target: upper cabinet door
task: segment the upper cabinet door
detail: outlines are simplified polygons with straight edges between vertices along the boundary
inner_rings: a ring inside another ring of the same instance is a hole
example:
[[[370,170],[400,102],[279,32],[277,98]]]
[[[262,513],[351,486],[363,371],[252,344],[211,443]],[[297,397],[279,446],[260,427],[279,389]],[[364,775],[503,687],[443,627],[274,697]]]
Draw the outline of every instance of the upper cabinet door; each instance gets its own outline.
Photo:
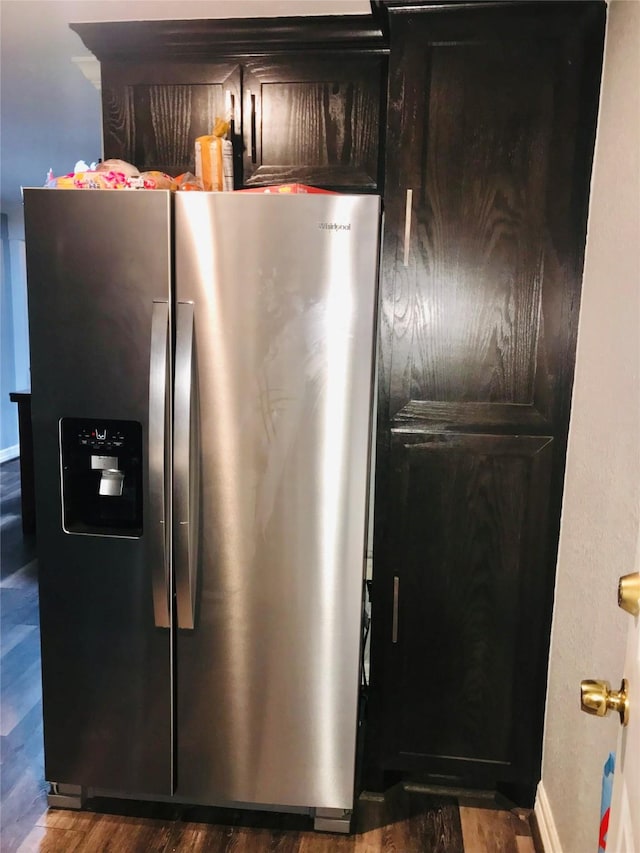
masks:
[[[527,11],[528,4],[416,12],[392,8],[386,187],[385,277],[393,284],[393,316],[388,316],[386,354],[393,350],[392,375],[387,373],[390,417],[463,418],[486,428],[484,406],[491,405],[499,422],[517,420],[523,429],[547,430],[566,416],[577,324],[590,151],[598,91],[598,42],[588,28],[600,10],[597,4],[541,4]]]
[[[236,62],[202,63],[132,62],[103,62],[102,72],[104,159],[118,158],[135,164],[141,171],[159,170],[174,176],[186,171],[195,172],[195,138],[210,134],[217,116],[231,121],[231,133],[238,138],[241,132],[241,68]]]
[[[320,57],[263,57],[245,61],[243,105],[244,125],[244,185],[248,187],[293,181],[298,181],[344,190],[377,191],[380,185],[380,127],[381,101],[384,91],[385,58],[375,55],[352,57],[331,54]]]

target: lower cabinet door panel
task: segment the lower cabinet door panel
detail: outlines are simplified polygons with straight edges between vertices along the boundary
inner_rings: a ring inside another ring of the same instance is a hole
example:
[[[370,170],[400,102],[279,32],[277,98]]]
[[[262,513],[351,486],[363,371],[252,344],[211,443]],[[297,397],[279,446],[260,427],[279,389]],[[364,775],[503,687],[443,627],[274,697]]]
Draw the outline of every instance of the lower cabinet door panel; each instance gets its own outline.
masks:
[[[395,614],[388,643],[388,671],[395,684],[384,692],[388,698],[387,719],[395,718],[397,724],[387,727],[386,753],[389,765],[417,763],[432,767],[434,771],[499,773],[508,779],[511,768],[528,763],[530,747],[524,734],[530,726],[530,711],[545,680],[535,638],[544,611],[539,590],[545,560],[546,520],[544,494],[548,488],[553,442],[548,436],[518,436],[394,433],[392,439],[392,491],[397,497],[390,523],[390,544],[397,570],[386,581],[395,588]]]

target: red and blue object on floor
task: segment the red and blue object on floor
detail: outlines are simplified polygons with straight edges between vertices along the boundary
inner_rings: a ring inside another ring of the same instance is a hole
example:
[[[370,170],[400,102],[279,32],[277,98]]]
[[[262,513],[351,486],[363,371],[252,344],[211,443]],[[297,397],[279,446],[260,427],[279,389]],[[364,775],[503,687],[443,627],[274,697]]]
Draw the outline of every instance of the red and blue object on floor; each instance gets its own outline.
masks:
[[[603,773],[601,803],[598,853],[605,853],[606,849],[607,837],[609,823],[614,771],[615,767],[615,753],[610,753],[608,758],[604,765]]]

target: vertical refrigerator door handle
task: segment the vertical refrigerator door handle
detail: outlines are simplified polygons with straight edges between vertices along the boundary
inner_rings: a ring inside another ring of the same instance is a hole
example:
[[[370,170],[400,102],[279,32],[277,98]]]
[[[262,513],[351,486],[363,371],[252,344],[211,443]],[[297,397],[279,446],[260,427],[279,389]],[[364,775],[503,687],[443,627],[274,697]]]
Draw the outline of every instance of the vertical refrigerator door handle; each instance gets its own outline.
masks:
[[[169,354],[168,345],[169,323],[169,306],[167,302],[153,302],[149,378],[149,496],[151,527],[149,535],[150,560],[152,576],[153,606],[155,626],[163,628],[170,628],[170,563],[168,557],[170,550],[167,542],[170,519],[167,515],[168,505],[166,498],[166,468],[168,441],[169,413],[168,398]]]
[[[173,533],[175,560],[177,616],[178,628],[193,629],[195,625],[196,595],[197,589],[199,502],[199,436],[197,386],[194,339],[194,307],[192,303],[177,303],[175,371],[173,510]]]

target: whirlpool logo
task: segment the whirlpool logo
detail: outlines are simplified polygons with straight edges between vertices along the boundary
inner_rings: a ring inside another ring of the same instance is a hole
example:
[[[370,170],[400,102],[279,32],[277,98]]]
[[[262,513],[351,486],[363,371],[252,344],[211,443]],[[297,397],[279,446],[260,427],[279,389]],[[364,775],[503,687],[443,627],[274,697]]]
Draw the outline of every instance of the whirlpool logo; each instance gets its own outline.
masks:
[[[351,223],[324,222],[319,222],[319,230],[336,231],[351,231]]]

